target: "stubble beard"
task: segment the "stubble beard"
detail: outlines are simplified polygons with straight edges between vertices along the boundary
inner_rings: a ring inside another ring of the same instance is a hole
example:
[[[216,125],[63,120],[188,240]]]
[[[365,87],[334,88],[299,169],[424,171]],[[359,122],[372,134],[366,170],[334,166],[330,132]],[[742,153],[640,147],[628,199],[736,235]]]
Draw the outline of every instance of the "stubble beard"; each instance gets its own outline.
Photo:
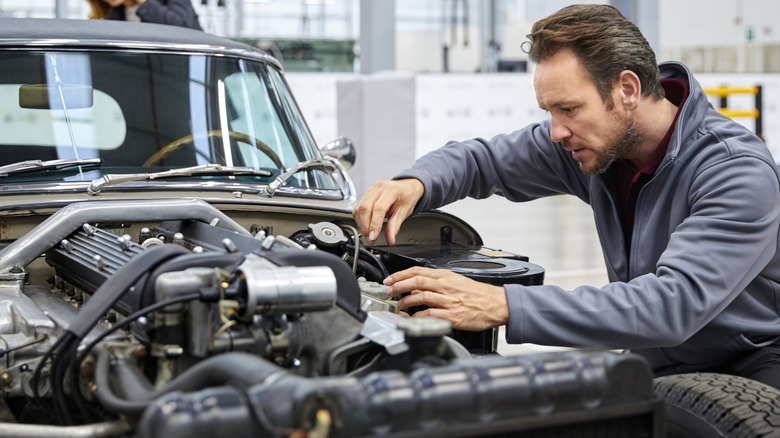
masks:
[[[625,157],[638,148],[643,141],[644,137],[641,132],[637,129],[632,118],[627,118],[625,122],[615,130],[611,146],[601,151],[590,150],[595,154],[595,162],[591,165],[586,165],[582,162],[579,163],[582,171],[592,175],[603,174],[618,159]],[[569,147],[565,142],[564,147]]]

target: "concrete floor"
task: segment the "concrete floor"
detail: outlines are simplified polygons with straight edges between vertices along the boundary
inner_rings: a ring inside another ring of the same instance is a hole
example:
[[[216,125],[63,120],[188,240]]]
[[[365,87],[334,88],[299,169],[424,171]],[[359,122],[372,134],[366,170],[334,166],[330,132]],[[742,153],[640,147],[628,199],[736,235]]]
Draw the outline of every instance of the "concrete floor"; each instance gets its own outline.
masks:
[[[572,288],[582,284],[600,286],[608,282],[590,207],[575,197],[569,196],[560,196],[538,200],[527,203],[512,203],[498,195],[484,200],[465,199],[442,209],[462,218],[472,225],[482,236],[485,246],[527,256],[532,262],[545,268],[545,283]],[[506,343],[502,328],[499,338],[499,353],[506,355],[523,354],[532,352],[557,350],[561,347],[549,347],[532,344],[510,345]]]

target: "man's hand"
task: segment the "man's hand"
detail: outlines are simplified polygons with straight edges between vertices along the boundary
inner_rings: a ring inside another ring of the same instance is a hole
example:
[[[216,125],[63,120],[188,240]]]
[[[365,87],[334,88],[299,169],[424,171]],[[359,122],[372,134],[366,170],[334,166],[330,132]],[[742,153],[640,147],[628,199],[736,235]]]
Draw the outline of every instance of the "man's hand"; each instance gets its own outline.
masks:
[[[403,179],[392,181],[379,181],[367,190],[354,210],[352,215],[361,231],[367,238],[370,245],[375,243],[381,231],[384,219],[388,218],[385,233],[386,242],[390,245],[395,245],[395,239],[404,220],[410,216],[424,192],[424,187],[418,179]]]
[[[478,331],[506,324],[508,320],[508,306],[504,288],[476,281],[448,270],[415,267],[392,274],[385,280],[385,284],[391,287],[387,293],[391,296],[410,293],[399,301],[399,308],[403,310],[412,307],[424,305],[430,308],[414,313],[413,317],[430,316],[450,321],[453,328],[472,331]]]

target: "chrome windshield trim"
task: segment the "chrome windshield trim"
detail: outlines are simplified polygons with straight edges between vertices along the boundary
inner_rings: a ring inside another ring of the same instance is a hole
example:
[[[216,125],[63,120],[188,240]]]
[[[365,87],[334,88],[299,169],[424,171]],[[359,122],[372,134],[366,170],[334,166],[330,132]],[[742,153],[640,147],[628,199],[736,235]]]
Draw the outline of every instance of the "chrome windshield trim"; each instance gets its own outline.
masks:
[[[235,182],[209,181],[189,182],[178,182],[155,180],[153,181],[140,181],[128,182],[121,185],[104,188],[102,193],[120,192],[169,191],[185,191],[190,190],[239,193],[236,197],[246,195],[258,195],[264,192],[266,184],[251,184]],[[80,181],[78,182],[40,182],[20,184],[16,183],[0,183],[0,194],[30,194],[53,193],[69,193],[76,192],[85,193],[91,181]],[[276,192],[277,196],[283,196],[317,198],[325,200],[350,200],[339,187],[333,189],[289,187],[279,187]],[[85,198],[93,197],[85,194]]]

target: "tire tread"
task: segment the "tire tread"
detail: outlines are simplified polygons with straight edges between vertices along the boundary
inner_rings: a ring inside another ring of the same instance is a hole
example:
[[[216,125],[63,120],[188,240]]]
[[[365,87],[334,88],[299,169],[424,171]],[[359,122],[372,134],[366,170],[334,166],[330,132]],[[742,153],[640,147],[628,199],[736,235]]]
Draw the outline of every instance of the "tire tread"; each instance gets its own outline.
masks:
[[[701,427],[704,423],[710,428],[707,436],[734,437],[780,437],[780,390],[756,381],[737,376],[713,373],[690,373],[659,377],[654,380],[655,393],[664,400],[667,406],[667,425],[669,437],[682,436],[699,436],[702,432]],[[679,416],[683,411],[692,416],[687,422]]]

